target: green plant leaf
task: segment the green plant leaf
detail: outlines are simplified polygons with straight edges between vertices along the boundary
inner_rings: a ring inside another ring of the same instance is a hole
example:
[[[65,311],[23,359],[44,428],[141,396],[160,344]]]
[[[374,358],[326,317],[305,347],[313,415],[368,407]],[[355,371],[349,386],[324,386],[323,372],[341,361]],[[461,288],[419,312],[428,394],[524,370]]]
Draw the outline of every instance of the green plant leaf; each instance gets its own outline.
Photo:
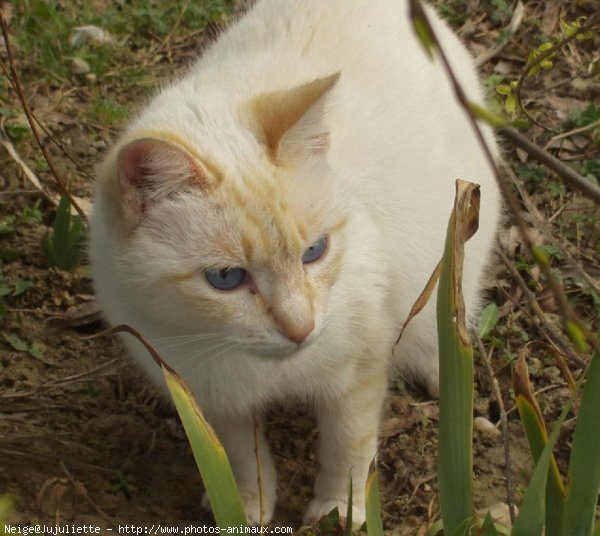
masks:
[[[55,266],[63,270],[74,271],[78,266],[81,261],[83,254],[83,243],[85,227],[82,220],[78,216],[72,217],[70,205],[68,197],[62,196],[56,211],[55,219],[53,225],[52,231],[45,234],[42,240],[42,248],[51,266]]]
[[[336,507],[327,514],[321,517],[319,521],[319,527],[321,531],[325,534],[330,534],[335,533],[338,529],[340,525],[340,516],[338,507]]]
[[[366,524],[368,536],[384,536],[381,512],[379,492],[377,471],[374,461],[372,461],[369,468],[368,476],[365,488],[366,514]]]
[[[64,266],[69,253],[69,233],[71,222],[70,204],[66,196],[62,196],[58,205],[53,226],[52,244],[55,251],[56,257],[59,261],[60,265]]]
[[[584,352],[588,351],[589,347],[584,334],[580,327],[574,322],[569,319],[565,324],[565,330],[568,336],[571,341],[576,347],[580,352]]]
[[[425,12],[421,3],[419,0],[409,0],[409,12],[413,28],[418,40],[421,44],[429,59],[433,59],[434,57],[433,52],[436,46],[435,38]]]
[[[529,380],[526,358],[527,349],[520,352],[516,367],[513,372],[513,385],[517,406],[535,464],[538,462],[548,440],[546,427],[539,407],[535,398],[533,387]],[[545,492],[545,530],[547,536],[561,536],[562,532],[565,490],[553,453],[550,458],[547,481]]]
[[[217,525],[222,528],[236,526],[246,526],[247,522],[241,498],[237,489],[236,483],[224,449],[212,428],[205,419],[199,406],[188,386],[178,374],[163,362],[162,369],[168,387],[189,441],[199,470],[201,474]]]
[[[8,523],[8,517],[13,511],[14,506],[13,501],[10,495],[6,494],[0,496],[0,535],[6,534],[5,527]]]
[[[439,533],[443,531],[443,522],[440,518],[430,526],[427,531],[426,536],[437,536]]]
[[[574,402],[574,397],[571,397],[565,405],[558,420],[554,425],[553,430],[538,460],[521,504],[519,514],[513,527],[512,536],[542,536],[544,528],[545,506],[545,493],[548,471],[552,455],[552,450],[559,436],[561,428]]]
[[[13,333],[3,333],[2,335],[5,341],[15,350],[21,352],[27,352],[29,348],[28,344],[24,341],[17,335]]]
[[[54,365],[46,359],[39,344],[34,341],[27,349],[28,354],[37,359],[48,365]]]
[[[13,286],[9,285],[4,279],[0,280],[0,297],[3,297],[13,293],[14,289]]]
[[[586,382],[578,414],[577,424],[574,432],[572,449],[570,459],[567,492],[564,515],[564,534],[575,536],[587,536],[592,532],[600,483],[600,420],[598,413],[600,406],[600,355],[595,355],[592,359],[587,373]]]
[[[488,512],[484,520],[483,524],[481,528],[481,536],[500,536],[495,526],[494,521],[492,517],[490,512]]]
[[[495,128],[501,128],[509,126],[509,122],[501,116],[474,102],[469,101],[469,107],[470,111],[474,114],[477,119],[483,121],[489,125]]]
[[[17,281],[14,286],[14,289],[12,293],[13,296],[17,296],[24,293],[26,291],[34,286],[34,283],[30,281],[26,280],[17,280]]]
[[[489,334],[496,325],[498,321],[499,317],[499,310],[496,304],[492,302],[493,303],[488,304],[482,312],[479,318],[478,329],[478,337],[482,339]]]
[[[50,266],[57,266],[58,262],[55,255],[52,243],[51,234],[49,230],[43,235],[41,243],[42,250],[47,259]]]
[[[131,334],[142,344],[155,361],[161,368],[174,403],[180,417],[192,449],[195,460],[201,474],[215,519],[219,527],[248,526],[241,498],[230,466],[224,449],[211,426],[205,419],[197,401],[185,382],[144,338],[137,330],[126,324],[120,324],[106,331],[105,334],[119,332]]]
[[[468,518],[463,521],[454,531],[451,536],[469,536],[471,533],[471,529],[473,525],[473,518]]]
[[[464,244],[474,233],[478,227],[479,190],[476,185],[458,180],[456,184],[456,195],[453,210],[449,220],[437,298],[437,317],[440,367],[440,403],[438,449],[438,484],[441,513],[446,534],[453,534],[461,527],[470,527],[474,522],[472,478],[472,435],[474,378],[472,347],[466,327],[464,303],[462,292],[462,267],[464,256]]]

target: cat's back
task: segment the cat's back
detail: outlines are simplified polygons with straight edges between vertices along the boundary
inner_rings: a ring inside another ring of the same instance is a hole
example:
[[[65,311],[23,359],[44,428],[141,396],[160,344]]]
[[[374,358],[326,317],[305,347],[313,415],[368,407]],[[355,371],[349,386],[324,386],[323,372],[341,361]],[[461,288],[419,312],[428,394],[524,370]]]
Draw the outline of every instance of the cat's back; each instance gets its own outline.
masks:
[[[260,0],[241,19],[235,22],[199,60],[194,71],[197,80],[209,84],[213,82],[227,88],[235,88],[239,91],[258,93],[272,90],[276,87],[292,87],[313,79],[339,72],[354,85],[363,81],[366,91],[370,88],[379,93],[385,80],[397,92],[407,79],[411,82],[413,90],[422,81],[432,82],[431,77],[437,78],[438,71],[424,53],[411,29],[408,14],[408,3],[402,0]],[[466,52],[446,26],[430,10],[436,29],[451,55],[458,58],[459,62],[469,61]],[[473,85],[476,79],[473,73],[466,73],[467,85]]]

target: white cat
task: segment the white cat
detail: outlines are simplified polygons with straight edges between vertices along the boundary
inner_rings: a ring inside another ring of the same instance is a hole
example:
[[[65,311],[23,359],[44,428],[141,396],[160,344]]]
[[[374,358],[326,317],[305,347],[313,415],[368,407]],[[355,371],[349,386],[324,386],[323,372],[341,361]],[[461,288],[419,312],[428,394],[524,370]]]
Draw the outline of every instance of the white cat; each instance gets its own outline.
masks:
[[[132,123],[101,166],[92,219],[90,252],[98,299],[109,322],[135,326],[189,383],[227,450],[251,521],[257,523],[260,517],[252,422],[273,401],[302,400],[315,407],[320,427],[320,474],[304,520],[313,521],[337,506],[345,513],[348,475],[353,472],[355,522],[365,520],[364,484],[369,464],[376,452],[379,420],[386,392],[391,350],[406,316],[441,255],[457,177],[481,184],[481,228],[467,246],[464,296],[471,316],[477,308],[479,281],[493,241],[500,210],[499,194],[477,142],[439,64],[429,60],[412,32],[404,0],[261,0],[206,51],[187,76],[161,92]],[[439,387],[434,303],[430,303],[408,328],[397,350],[400,368],[436,395]],[[450,30],[428,9],[435,29],[471,100],[483,101],[471,57]],[[272,518],[276,496],[275,468],[262,432],[259,445],[263,475],[266,522]],[[131,354],[152,379],[162,386],[161,372],[138,342],[125,338]],[[485,129],[486,137],[495,148],[491,133]]]

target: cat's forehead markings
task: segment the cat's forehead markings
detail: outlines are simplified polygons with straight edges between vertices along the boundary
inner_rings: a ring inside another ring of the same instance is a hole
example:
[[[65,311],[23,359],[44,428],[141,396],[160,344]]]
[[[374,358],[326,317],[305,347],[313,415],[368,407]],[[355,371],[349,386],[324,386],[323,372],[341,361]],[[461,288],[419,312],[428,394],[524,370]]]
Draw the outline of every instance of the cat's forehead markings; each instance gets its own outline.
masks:
[[[253,243],[250,237],[245,233],[242,236],[241,243],[245,258],[248,264],[252,263],[253,259],[254,247]]]
[[[180,136],[169,131],[157,130],[146,130],[135,133],[135,139],[149,138],[171,142],[180,147],[204,166],[210,175],[209,179],[212,179],[210,186],[215,187],[219,186],[224,181],[224,175],[217,165],[208,157],[199,153],[197,149]]]
[[[248,179],[239,181],[226,181],[223,185],[223,191],[230,201],[256,232],[265,254],[268,258],[274,254],[273,243],[278,242],[282,249],[289,251],[299,249],[303,239],[293,220],[288,213],[288,206],[285,200],[275,187],[266,181],[262,182]]]

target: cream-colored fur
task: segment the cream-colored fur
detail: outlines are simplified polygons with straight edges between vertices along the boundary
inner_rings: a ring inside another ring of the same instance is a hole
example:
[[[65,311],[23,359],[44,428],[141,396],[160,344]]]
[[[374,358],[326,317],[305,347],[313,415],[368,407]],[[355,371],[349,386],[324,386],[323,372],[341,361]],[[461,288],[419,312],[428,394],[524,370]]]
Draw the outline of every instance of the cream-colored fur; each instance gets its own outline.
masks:
[[[272,401],[305,400],[316,409],[320,425],[320,472],[305,518],[312,521],[337,506],[345,512],[348,474],[352,471],[354,486],[354,521],[364,520],[363,482],[376,449],[379,418],[385,395],[391,350],[400,327],[440,257],[457,177],[481,184],[481,229],[467,246],[464,296],[471,316],[477,308],[478,287],[499,218],[500,196],[475,138],[438,62],[430,62],[411,31],[405,0],[261,0],[208,49],[186,77],[161,92],[132,123],[101,167],[92,220],[90,252],[99,303],[110,323],[127,323],[138,329],[189,383],[227,450],[252,523],[260,518],[252,423]],[[436,329],[433,302],[411,323],[396,351],[401,370],[436,394],[438,382]],[[471,99],[483,101],[475,70],[466,49],[432,11],[428,11],[443,45]],[[234,291],[215,290],[206,280],[204,271],[223,268],[245,267],[251,278]],[[265,487],[265,520],[271,519],[275,503],[275,469],[262,433],[259,444]],[[161,386],[161,372],[140,345],[126,338],[130,353],[149,376]],[[322,235],[330,237],[326,253],[317,262],[302,265],[302,253]]]

